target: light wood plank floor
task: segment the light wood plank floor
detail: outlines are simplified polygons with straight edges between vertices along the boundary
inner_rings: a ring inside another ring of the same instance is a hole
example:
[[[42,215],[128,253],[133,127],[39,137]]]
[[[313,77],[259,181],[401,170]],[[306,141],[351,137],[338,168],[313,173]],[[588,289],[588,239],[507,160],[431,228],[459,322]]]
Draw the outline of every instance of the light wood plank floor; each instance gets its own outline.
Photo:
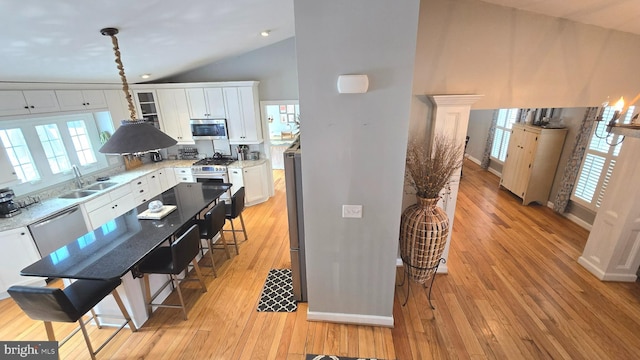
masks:
[[[450,274],[437,276],[432,296],[436,311],[430,310],[425,289],[413,283],[407,306],[401,306],[402,294],[397,290],[394,311],[396,325],[393,329],[306,321],[306,304],[301,304],[296,313],[257,313],[255,309],[268,269],[289,267],[287,224],[283,172],[275,171],[276,196],[266,203],[248,208],[244,212],[250,239],[241,245],[240,254],[227,261],[222,251],[218,254],[219,278],[207,277],[208,293],[201,294],[196,283],[183,285],[189,310],[189,321],[183,321],[180,310],[159,309],[137,334],[124,330],[98,355],[98,359],[303,359],[306,352],[390,359],[464,359],[468,358],[521,359],[569,358],[574,359],[636,359],[640,353],[640,287],[638,283],[607,283],[599,281],[575,262],[586,243],[587,232],[543,206],[521,206],[516,197],[498,187],[498,178],[467,161],[459,195],[452,243],[448,264]],[[26,317],[11,299],[0,301],[0,340],[41,340],[46,338],[43,325]],[[86,359],[87,353],[82,338],[77,334],[61,351],[61,359]],[[99,340],[108,336],[107,331],[91,328],[91,336]],[[55,323],[56,330],[62,335],[71,326]]]

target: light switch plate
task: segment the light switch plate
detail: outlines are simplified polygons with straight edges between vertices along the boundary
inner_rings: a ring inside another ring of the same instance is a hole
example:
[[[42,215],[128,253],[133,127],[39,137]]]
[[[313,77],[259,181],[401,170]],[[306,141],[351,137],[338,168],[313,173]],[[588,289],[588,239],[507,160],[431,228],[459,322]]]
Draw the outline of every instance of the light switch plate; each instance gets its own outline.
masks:
[[[342,208],[342,217],[345,218],[362,218],[362,205],[343,205]]]

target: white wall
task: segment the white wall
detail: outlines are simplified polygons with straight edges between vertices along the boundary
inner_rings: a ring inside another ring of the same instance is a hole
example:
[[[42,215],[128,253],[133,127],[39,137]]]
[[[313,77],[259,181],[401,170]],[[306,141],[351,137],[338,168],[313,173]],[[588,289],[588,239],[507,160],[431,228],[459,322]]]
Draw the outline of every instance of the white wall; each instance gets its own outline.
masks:
[[[300,103],[303,120],[301,126],[304,209],[309,299],[309,318],[349,322],[391,324],[395,276],[395,266],[403,187],[404,164],[407,138],[419,0],[396,2],[391,7],[386,0],[316,1],[294,0]],[[337,94],[336,83],[339,74],[369,74],[370,90],[365,94]],[[342,204],[363,204],[363,219],[346,219],[341,217]]]
[[[634,98],[640,91],[640,73],[637,69],[640,62],[640,36],[577,23],[565,20],[490,4],[475,0],[421,0],[414,84],[414,94],[484,94],[483,98],[474,105],[473,109],[559,107],[598,106],[609,96],[616,98],[623,94],[627,100]]]
[[[295,54],[295,38],[290,38],[274,44],[231,58],[212,63],[190,71],[157,81],[161,83],[168,82],[206,82],[229,81],[260,80],[259,89],[260,101],[298,99],[297,76],[297,68]]]

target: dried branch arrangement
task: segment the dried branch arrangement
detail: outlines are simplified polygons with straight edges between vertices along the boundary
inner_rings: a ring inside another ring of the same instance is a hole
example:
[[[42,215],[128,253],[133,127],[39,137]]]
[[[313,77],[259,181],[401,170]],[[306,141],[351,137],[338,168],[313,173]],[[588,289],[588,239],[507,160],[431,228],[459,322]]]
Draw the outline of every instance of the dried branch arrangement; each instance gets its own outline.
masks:
[[[429,147],[427,144],[414,139],[409,142],[407,151],[406,166],[406,175],[410,183],[416,191],[417,196],[425,198],[434,198],[438,197],[440,192],[445,186],[454,172],[462,166],[464,149],[462,145],[457,145],[453,139],[445,137],[444,135],[439,134],[434,137],[433,146]]]

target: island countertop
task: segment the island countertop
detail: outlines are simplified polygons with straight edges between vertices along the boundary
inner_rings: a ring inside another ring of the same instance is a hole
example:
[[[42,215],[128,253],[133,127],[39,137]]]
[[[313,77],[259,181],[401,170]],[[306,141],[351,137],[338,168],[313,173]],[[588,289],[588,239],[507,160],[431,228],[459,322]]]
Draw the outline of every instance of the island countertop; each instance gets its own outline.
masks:
[[[21,275],[57,278],[86,279],[105,279],[120,278],[155,248],[185,227],[190,225],[197,214],[217,199],[228,188],[217,185],[208,185],[200,183],[180,183],[176,186],[149,200],[160,200],[165,205],[177,205],[176,209],[161,220],[138,220],[137,215],[148,208],[147,202],[108,222],[99,228],[77,239],[69,239],[70,243],[22,270]]]

